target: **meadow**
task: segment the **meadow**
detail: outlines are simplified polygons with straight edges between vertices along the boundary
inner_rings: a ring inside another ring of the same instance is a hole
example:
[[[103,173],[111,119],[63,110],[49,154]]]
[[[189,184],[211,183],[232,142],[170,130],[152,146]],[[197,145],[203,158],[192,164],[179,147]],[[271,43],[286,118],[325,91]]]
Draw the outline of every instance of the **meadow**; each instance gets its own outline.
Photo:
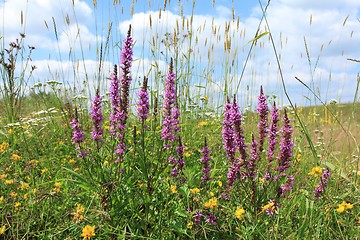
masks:
[[[154,59],[163,54],[157,46],[166,45],[167,66],[153,66],[155,73],[139,77],[133,65],[140,59],[134,59],[133,48],[138,43],[133,34],[133,26],[129,25],[127,35],[115,44],[118,48],[109,47],[110,32],[102,50],[97,51],[99,62],[115,54],[119,60],[109,69],[100,64],[94,81],[67,83],[62,75],[58,79],[30,84],[32,71],[37,71],[31,65],[30,57],[36,49],[25,44],[25,36],[1,48],[0,149],[0,238],[5,239],[358,239],[360,235],[360,201],[359,197],[360,163],[360,115],[357,88],[352,102],[342,103],[333,100],[327,103],[305,82],[310,98],[316,99],[316,103],[308,106],[295,106],[288,95],[284,81],[279,84],[290,104],[282,105],[280,98],[269,93],[265,86],[252,81],[255,90],[251,106],[241,106],[245,97],[232,91],[236,80],[224,77],[223,91],[216,96],[212,94],[209,85],[191,77],[193,59],[201,59],[196,52],[181,54],[175,50],[180,43],[175,28],[170,42],[153,39]],[[268,25],[268,32],[256,34],[248,44],[252,47],[265,38],[276,48]],[[233,73],[229,63],[222,70],[225,74]],[[223,51],[228,51],[231,39],[226,38]],[[279,60],[275,56],[273,60],[281,68]]]

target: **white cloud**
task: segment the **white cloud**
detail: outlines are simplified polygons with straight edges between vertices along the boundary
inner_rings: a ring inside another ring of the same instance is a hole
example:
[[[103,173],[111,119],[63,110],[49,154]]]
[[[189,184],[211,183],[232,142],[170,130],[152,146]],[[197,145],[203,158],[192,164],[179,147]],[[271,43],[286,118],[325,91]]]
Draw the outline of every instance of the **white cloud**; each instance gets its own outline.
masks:
[[[0,12],[4,14],[0,19],[0,26],[3,26],[3,30],[0,34],[4,36],[5,42],[13,41],[19,37],[19,33],[27,33],[26,42],[31,45],[34,45],[36,48],[41,49],[53,50],[55,45],[55,25],[57,33],[60,37],[67,31],[72,30],[77,21],[82,33],[86,34],[85,37],[91,36],[87,27],[93,23],[92,10],[84,1],[78,0],[74,0],[74,6],[71,1],[30,0],[29,1],[19,0],[8,0],[1,4],[0,5]],[[21,24],[21,14],[23,17],[23,24]],[[66,20],[68,17],[68,23]]]

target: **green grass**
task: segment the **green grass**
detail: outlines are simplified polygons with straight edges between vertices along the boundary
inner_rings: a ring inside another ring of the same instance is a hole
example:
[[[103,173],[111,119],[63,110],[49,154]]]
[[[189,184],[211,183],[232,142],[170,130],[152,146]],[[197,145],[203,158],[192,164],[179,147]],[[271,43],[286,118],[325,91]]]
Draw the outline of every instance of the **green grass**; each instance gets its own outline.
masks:
[[[125,164],[129,170],[117,180],[115,199],[110,202],[101,197],[105,186],[95,185],[100,183],[97,178],[102,170],[90,161],[99,161],[103,163],[110,160],[105,157],[91,160],[85,163],[78,159],[71,143],[71,132],[57,103],[57,113],[45,114],[50,120],[33,124],[22,122],[18,125],[3,128],[2,141],[9,144],[8,148],[0,153],[3,165],[0,173],[2,224],[6,229],[4,235],[8,239],[32,238],[61,239],[78,238],[84,225],[95,226],[96,237],[100,239],[117,238],[194,238],[230,238],[251,239],[256,237],[261,239],[278,238],[292,239],[297,238],[312,238],[317,239],[340,238],[347,239],[356,238],[359,232],[358,168],[359,162],[351,138],[341,134],[340,124],[324,119],[324,107],[310,107],[298,109],[299,115],[303,118],[314,141],[320,162],[316,162],[299,127],[295,127],[294,141],[296,145],[292,162],[292,169],[295,180],[294,189],[275,215],[269,216],[262,212],[250,213],[247,208],[242,222],[234,217],[236,206],[243,206],[245,196],[235,191],[231,202],[218,197],[225,189],[228,164],[222,147],[221,132],[222,117],[208,117],[200,112],[182,115],[182,135],[186,148],[186,166],[184,171],[187,181],[175,193],[171,192],[170,186],[176,184],[167,179],[169,167],[160,172],[153,170],[157,178],[151,181],[153,190],[149,197],[147,182],[139,163],[145,154],[147,163],[156,163],[167,159],[160,159],[161,149],[159,119],[150,118],[145,140],[146,149],[143,153],[139,145],[134,143],[133,125],[140,129],[139,122],[134,118],[130,118],[127,138],[129,150]],[[202,204],[210,199],[211,191],[218,199],[216,211],[219,216],[219,225],[215,227],[204,224],[188,228],[192,218],[187,208],[202,208]],[[332,176],[324,195],[315,202],[312,192],[320,180],[308,174],[314,166],[330,167]],[[212,159],[212,183],[206,186],[200,183],[201,167],[199,161],[201,157],[202,139],[206,136]],[[358,114],[349,103],[331,106],[333,112],[344,125],[350,114]],[[256,131],[257,114],[248,111],[244,125],[248,142],[250,132]],[[335,211],[344,200],[354,207],[342,213]],[[81,204],[84,209],[81,220],[74,220],[77,204]],[[355,117],[350,126],[350,130],[359,129],[359,118]],[[200,188],[200,193],[190,194],[191,188]],[[13,160],[13,153],[22,157],[17,160]],[[89,123],[84,122],[84,130],[91,127]],[[87,119],[87,113],[82,113],[80,119]],[[140,141],[142,137],[139,131],[136,138]],[[13,180],[12,184],[6,184],[6,180]],[[30,96],[24,102],[33,101]],[[320,114],[313,116],[309,114],[315,112]],[[61,187],[56,187],[54,183],[60,183]],[[89,178],[89,170],[94,178]],[[111,204],[117,204],[115,209]],[[296,120],[292,125],[297,126]],[[219,181],[223,183],[220,188]],[[241,189],[241,185],[235,187]]]

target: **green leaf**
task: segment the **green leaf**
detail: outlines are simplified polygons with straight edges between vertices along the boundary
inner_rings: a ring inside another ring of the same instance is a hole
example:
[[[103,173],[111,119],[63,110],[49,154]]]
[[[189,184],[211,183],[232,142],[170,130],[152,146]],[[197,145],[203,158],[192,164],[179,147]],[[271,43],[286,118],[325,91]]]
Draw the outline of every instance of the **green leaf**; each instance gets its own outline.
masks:
[[[63,167],[62,168],[67,171],[73,176],[77,179],[76,180],[70,179],[69,180],[74,182],[76,183],[82,188],[87,191],[96,191],[96,190],[95,186],[91,183],[85,178],[79,174],[70,169]]]
[[[252,39],[247,43],[251,43],[254,42],[263,37],[267,35],[268,34],[270,33],[268,32],[264,32],[264,33],[259,34],[261,35],[254,36],[256,37]]]

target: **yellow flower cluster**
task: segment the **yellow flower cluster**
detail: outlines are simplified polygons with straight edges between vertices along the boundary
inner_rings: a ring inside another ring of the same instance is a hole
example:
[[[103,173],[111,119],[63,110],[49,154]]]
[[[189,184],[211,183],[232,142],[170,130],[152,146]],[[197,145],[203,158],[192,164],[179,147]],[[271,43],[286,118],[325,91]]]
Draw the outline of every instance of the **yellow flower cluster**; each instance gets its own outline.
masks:
[[[244,216],[245,210],[243,208],[239,207],[237,207],[235,214],[236,218],[240,220],[244,219],[243,218],[243,214]]]
[[[204,207],[208,209],[208,208],[212,209],[217,206],[217,199],[218,198],[214,197],[212,198],[208,201],[204,203]]]
[[[349,209],[352,209],[353,207],[353,205],[349,203],[348,203],[345,201],[344,201],[340,204],[339,204],[337,209],[335,210],[340,213],[341,213]]]
[[[309,175],[311,175],[315,177],[320,177],[322,175],[322,171],[321,167],[317,166],[313,168],[312,169],[308,174]]]
[[[74,214],[73,220],[79,220],[79,221],[83,219],[84,218],[82,214],[85,210],[83,206],[81,204],[77,204],[76,212]]]
[[[275,203],[273,202],[269,202],[269,203],[262,207],[262,212],[264,212],[269,209],[271,209],[273,212],[275,209],[275,205],[274,207]]]
[[[8,149],[9,145],[8,143],[4,142],[1,144],[0,145],[0,154],[4,152]]]
[[[82,232],[81,236],[85,239],[89,239],[94,236],[95,236],[95,226],[90,226],[89,225],[85,226],[82,230]]]
[[[61,183],[59,182],[55,182],[54,185],[53,191],[58,192],[60,192],[61,187]]]
[[[172,193],[177,193],[177,187],[175,185],[171,185],[171,187],[170,188]]]
[[[16,161],[23,159],[21,158],[23,157],[19,155],[15,153],[13,155],[12,153],[11,160]]]
[[[198,188],[192,188],[194,189],[190,189],[190,193],[193,194],[199,193],[200,191],[200,189]]]
[[[204,121],[201,121],[198,125],[199,127],[206,126],[208,123]]]

